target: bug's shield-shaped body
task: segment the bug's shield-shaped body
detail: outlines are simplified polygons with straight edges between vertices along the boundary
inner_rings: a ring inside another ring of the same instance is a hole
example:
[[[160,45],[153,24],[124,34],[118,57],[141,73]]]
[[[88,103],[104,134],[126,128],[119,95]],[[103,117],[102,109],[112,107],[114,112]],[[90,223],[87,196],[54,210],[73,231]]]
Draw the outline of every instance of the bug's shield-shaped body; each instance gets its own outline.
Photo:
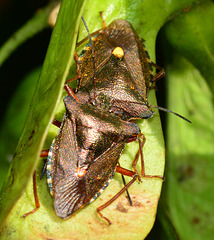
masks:
[[[108,113],[102,113],[91,106],[86,104],[84,105],[78,103],[70,97],[66,97],[64,100],[66,108],[66,113],[59,132],[52,145],[49,154],[47,168],[48,183],[51,193],[54,198],[54,206],[56,214],[60,217],[66,218],[75,211],[96,199],[108,184],[110,180],[113,176],[121,153],[129,137],[138,135],[140,131],[138,127],[135,123],[122,121],[117,117]]]
[[[153,113],[147,101],[147,93],[152,81],[152,70],[150,58],[141,40],[128,21],[120,19],[114,21],[108,26],[104,28],[92,39],[95,59],[93,60],[91,47],[88,43],[83,51],[78,60],[79,67],[81,74],[81,78],[78,83],[77,90],[77,96],[82,102],[92,100],[96,95],[96,103],[97,107],[105,108],[108,107],[110,112],[113,112],[125,120],[137,118],[150,118],[153,114]],[[105,106],[102,106],[104,101]],[[94,62],[95,60],[95,69],[94,66]]]

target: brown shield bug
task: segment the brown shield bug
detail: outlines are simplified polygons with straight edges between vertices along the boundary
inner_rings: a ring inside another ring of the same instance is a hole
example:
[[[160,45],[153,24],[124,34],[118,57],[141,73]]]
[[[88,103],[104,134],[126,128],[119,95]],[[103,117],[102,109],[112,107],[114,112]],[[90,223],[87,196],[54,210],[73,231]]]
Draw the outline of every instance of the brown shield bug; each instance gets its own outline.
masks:
[[[115,199],[131,185],[135,181],[138,176],[137,171],[131,171],[123,168],[118,165],[118,161],[122,151],[126,143],[137,139],[141,136],[139,127],[133,122],[125,121],[114,115],[106,111],[101,112],[100,110],[89,104],[83,104],[79,103],[71,97],[67,95],[64,99],[66,109],[66,113],[64,117],[58,134],[54,140],[48,152],[45,150],[41,156],[43,157],[48,155],[47,162],[47,180],[50,191],[54,198],[54,208],[57,215],[62,218],[68,218],[74,212],[95,200],[108,185],[115,171],[133,178],[114,198]],[[36,191],[35,173],[34,176],[34,189],[36,208],[22,217],[25,217],[35,212],[40,207]],[[110,224],[110,220],[102,215],[100,211],[111,203],[112,199],[97,210],[98,214]],[[137,162],[133,162],[134,167]],[[55,122],[56,126],[59,123]]]
[[[77,85],[76,94],[81,103],[86,103],[90,102],[99,109],[104,109],[118,116],[123,120],[140,119],[144,119],[151,118],[153,115],[152,107],[157,108],[160,110],[170,112],[188,121],[190,121],[178,114],[161,107],[154,106],[150,106],[147,99],[148,91],[152,88],[152,84],[165,75],[164,69],[151,61],[142,40],[137,34],[129,22],[122,19],[115,20],[106,27],[106,25],[101,15],[104,27],[99,32],[98,30],[92,40],[89,33],[89,37],[90,41],[83,50],[79,57],[75,54],[75,60],[77,64],[77,70],[78,74],[74,79],[78,79]],[[153,76],[152,66],[160,70],[157,74]],[[74,80],[72,79],[67,82]]]
[[[56,213],[59,217],[66,218],[70,216],[75,211],[95,200],[108,185],[114,174],[121,153],[126,143],[130,137],[137,137],[140,131],[137,125],[132,122],[123,121],[117,117],[105,112],[101,112],[88,104],[79,104],[69,96],[64,99],[66,110],[66,114],[62,122],[62,126],[49,151],[47,166],[47,173],[50,190],[54,198],[54,208]],[[130,171],[132,176],[137,174]]]
[[[152,118],[153,112],[147,101],[147,95],[152,83],[165,74],[163,70],[153,77],[152,70],[152,65],[156,66],[158,65],[152,63],[146,50],[141,40],[129,22],[123,19],[119,19],[114,21],[109,25],[100,30],[96,36],[92,40],[92,44],[87,44],[76,62],[77,62],[78,72],[80,77],[77,86],[77,95],[81,102],[91,102],[98,108],[104,108],[117,115],[122,119],[129,120],[139,118]]]

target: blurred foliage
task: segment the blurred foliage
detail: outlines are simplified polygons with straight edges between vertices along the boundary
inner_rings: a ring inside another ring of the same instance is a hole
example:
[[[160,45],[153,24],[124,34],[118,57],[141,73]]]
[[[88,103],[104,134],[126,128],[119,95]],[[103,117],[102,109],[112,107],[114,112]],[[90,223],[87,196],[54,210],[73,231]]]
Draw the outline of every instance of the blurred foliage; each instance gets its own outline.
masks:
[[[214,74],[214,49],[213,45],[214,33],[214,28],[212,23],[214,20],[214,5],[212,1],[204,1],[200,4],[198,4],[193,8],[187,9],[186,14],[179,16],[165,25],[161,33],[161,40],[165,50],[165,60],[167,85],[167,107],[185,115],[189,115],[192,122],[191,126],[183,124],[179,119],[174,119],[172,115],[167,117],[167,131],[166,135],[167,143],[167,161],[166,176],[167,180],[164,189],[161,204],[166,210],[168,217],[173,224],[180,239],[212,239],[214,232],[213,226],[214,221],[212,204],[214,200],[213,185],[214,176],[213,172],[214,168],[214,150],[213,146],[214,138],[214,108],[213,104],[214,82],[213,78]],[[164,216],[160,213],[160,219]]]

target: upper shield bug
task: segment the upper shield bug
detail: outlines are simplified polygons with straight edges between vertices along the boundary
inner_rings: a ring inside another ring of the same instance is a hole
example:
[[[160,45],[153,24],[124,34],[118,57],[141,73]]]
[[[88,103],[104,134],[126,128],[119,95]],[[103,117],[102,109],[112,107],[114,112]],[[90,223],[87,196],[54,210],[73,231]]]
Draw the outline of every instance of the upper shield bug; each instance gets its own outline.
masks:
[[[101,15],[104,27],[99,31],[97,31],[95,36],[90,41],[83,50],[79,57],[75,54],[75,58],[77,65],[78,76],[73,79],[78,79],[77,85],[76,94],[82,103],[86,103],[90,102],[98,108],[107,110],[124,120],[139,119],[137,118],[144,119],[151,118],[153,115],[152,107],[160,109],[160,110],[170,112],[188,121],[190,121],[178,114],[163,108],[155,106],[150,106],[147,99],[148,90],[152,88],[152,84],[165,75],[164,69],[151,61],[142,40],[137,34],[129,22],[122,19],[115,20],[106,27],[106,25]],[[152,66],[160,70],[157,74],[153,76]]]
[[[77,68],[78,76],[73,79],[78,79],[77,85],[76,94],[82,103],[86,103],[90,102],[98,108],[107,110],[110,112],[115,114],[124,120],[139,119],[137,118],[144,119],[151,118],[153,115],[152,107],[157,108],[163,111],[170,112],[180,117],[189,122],[191,122],[182,116],[167,109],[156,106],[151,106],[148,102],[147,98],[148,92],[156,81],[165,75],[164,69],[152,62],[142,40],[137,34],[129,22],[122,19],[115,20],[107,26],[106,25],[101,12],[101,16],[103,23],[103,28],[99,31],[97,31],[95,36],[91,39],[89,34],[90,41],[83,50],[79,57],[75,54],[75,60],[77,64]],[[153,75],[153,71],[152,66],[160,70],[157,74]]]
[[[92,38],[92,45],[87,44],[85,48],[80,55],[77,61],[78,71],[80,78],[77,85],[77,95],[81,100],[81,102],[91,101],[97,108],[105,108],[126,120],[140,118],[152,118],[153,112],[147,101],[148,90],[153,82],[159,77],[163,75],[164,71],[153,78],[152,67],[152,63],[146,50],[145,47],[130,23],[125,20],[119,19],[114,21],[109,25],[100,30],[97,35]]]

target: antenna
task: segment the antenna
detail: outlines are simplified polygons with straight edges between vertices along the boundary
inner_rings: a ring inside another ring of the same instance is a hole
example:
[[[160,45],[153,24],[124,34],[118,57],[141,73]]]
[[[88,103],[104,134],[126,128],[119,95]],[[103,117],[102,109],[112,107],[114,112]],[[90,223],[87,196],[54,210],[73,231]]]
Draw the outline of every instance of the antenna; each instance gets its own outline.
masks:
[[[165,108],[157,106],[150,105],[147,103],[146,102],[144,103],[135,102],[129,101],[129,103],[137,104],[141,105],[145,105],[145,106],[158,109],[165,112],[171,113],[190,123],[193,123],[188,119],[179,114]],[[124,100],[117,100],[119,99],[113,101],[122,102],[127,102]]]
[[[96,99],[95,92],[96,92],[96,88],[95,73],[95,56],[92,42],[91,35],[84,19],[83,16],[81,17],[87,31],[88,32],[88,36],[91,47],[92,53],[93,65],[94,75],[93,73],[94,88],[95,89],[94,94],[94,99]]]
[[[171,113],[177,116],[186,121],[190,123],[193,123],[191,121],[179,114],[165,108],[157,106],[154,106],[150,105],[150,107],[158,109],[165,112]]]

